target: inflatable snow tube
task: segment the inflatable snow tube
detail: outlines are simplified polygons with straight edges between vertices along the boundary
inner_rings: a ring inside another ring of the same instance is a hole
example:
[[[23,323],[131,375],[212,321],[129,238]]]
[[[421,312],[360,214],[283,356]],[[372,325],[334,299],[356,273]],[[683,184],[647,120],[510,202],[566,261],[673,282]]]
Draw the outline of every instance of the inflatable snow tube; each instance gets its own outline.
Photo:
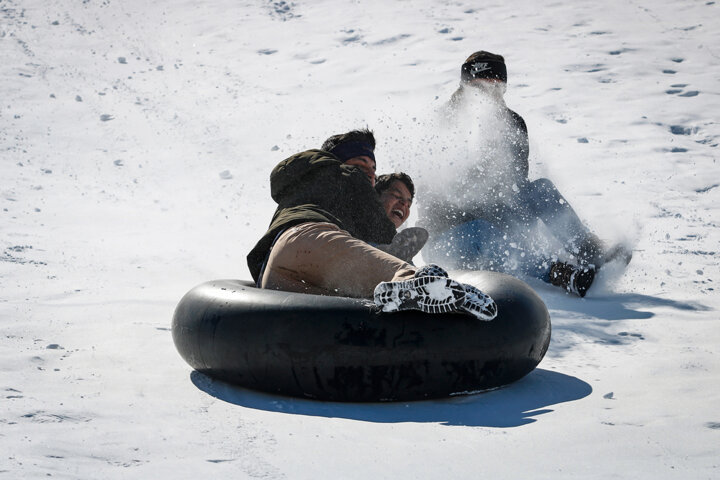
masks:
[[[173,340],[180,354],[191,367],[214,378],[264,392],[323,400],[356,402],[401,401],[436,398],[496,388],[518,380],[533,370],[545,355],[550,341],[551,325],[547,307],[530,287],[518,279],[496,272],[475,272],[472,283],[494,298],[498,306],[498,317],[492,322],[482,322],[467,314],[428,314],[414,311],[382,313],[368,300],[292,293],[254,288],[250,282],[235,280],[211,281],[195,287],[182,298],[175,311],[172,326]]]

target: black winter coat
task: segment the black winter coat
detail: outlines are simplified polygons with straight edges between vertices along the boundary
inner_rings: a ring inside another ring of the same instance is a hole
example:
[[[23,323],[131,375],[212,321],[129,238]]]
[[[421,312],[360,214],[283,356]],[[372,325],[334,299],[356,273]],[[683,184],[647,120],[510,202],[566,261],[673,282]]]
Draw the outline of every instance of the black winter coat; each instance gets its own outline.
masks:
[[[387,215],[376,192],[365,174],[357,167],[344,164],[331,153],[319,150],[310,150],[293,155],[279,163],[273,170],[270,177],[272,197],[278,204],[268,230],[247,256],[248,267],[256,282],[263,264],[278,234],[295,225],[308,222],[328,222],[336,225],[354,237],[367,242],[386,244],[391,242],[397,231]]]

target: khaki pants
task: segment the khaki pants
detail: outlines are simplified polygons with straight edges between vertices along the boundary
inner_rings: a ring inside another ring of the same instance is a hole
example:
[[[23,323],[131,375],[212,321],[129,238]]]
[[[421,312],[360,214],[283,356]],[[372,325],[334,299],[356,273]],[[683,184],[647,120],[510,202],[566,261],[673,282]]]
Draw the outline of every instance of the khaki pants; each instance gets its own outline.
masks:
[[[304,293],[365,298],[372,298],[375,286],[382,281],[401,280],[411,278],[415,271],[414,267],[399,259],[377,249],[362,241],[355,238],[334,224],[313,222],[296,225],[283,232],[274,244],[268,259],[261,281],[262,288]]]

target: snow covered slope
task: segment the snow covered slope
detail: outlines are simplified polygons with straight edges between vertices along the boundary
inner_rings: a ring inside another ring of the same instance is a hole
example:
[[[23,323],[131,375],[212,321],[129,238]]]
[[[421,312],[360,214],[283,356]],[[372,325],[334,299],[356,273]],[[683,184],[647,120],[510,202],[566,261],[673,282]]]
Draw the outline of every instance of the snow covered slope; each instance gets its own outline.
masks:
[[[0,355],[0,478],[309,478],[719,478],[720,412],[719,318],[720,168],[717,163],[720,138],[720,17],[716,1],[629,0],[556,2],[318,0],[278,1],[0,0]],[[540,368],[516,384],[494,392],[442,401],[372,405],[330,404],[269,396],[220,384],[191,371],[175,351],[169,329],[174,306],[190,287],[214,278],[249,278],[244,257],[267,225],[274,206],[269,195],[268,174],[276,162],[297,151],[317,147],[330,134],[367,125],[376,130],[379,172],[402,169],[411,174],[444,164],[440,156],[423,155],[425,116],[455,90],[462,60],[480,48],[505,55],[508,66],[508,105],[526,118],[531,137],[531,176],[550,176],[581,215],[605,239],[631,241],[635,255],[626,272],[606,272],[585,300],[533,282],[551,311],[554,339]]]

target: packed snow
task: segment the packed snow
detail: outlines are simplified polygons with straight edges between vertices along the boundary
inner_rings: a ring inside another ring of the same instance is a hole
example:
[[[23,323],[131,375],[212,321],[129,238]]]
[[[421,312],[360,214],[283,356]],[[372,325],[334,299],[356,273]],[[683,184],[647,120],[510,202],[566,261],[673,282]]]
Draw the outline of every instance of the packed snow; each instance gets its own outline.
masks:
[[[717,162],[720,131],[720,13],[716,1],[627,0],[558,2],[381,1],[373,0],[122,1],[0,0],[0,394],[0,478],[371,478],[720,478],[720,329],[718,323],[720,168]],[[292,153],[317,147],[331,134],[369,125],[378,137],[378,172],[403,170],[426,184],[433,170],[447,176],[455,168],[442,153],[443,138],[429,129],[430,117],[457,88],[462,61],[477,49],[503,54],[508,66],[507,104],[527,121],[531,145],[531,178],[550,177],[584,220],[603,239],[631,244],[635,256],[625,271],[605,269],[584,300],[530,279],[551,313],[553,328],[551,347],[538,369],[514,384],[486,393],[412,403],[342,404],[272,396],[221,383],[193,371],[176,352],[169,329],[175,305],[193,285],[219,278],[250,278],[244,258],[269,223],[273,209],[268,179],[272,166]]]

